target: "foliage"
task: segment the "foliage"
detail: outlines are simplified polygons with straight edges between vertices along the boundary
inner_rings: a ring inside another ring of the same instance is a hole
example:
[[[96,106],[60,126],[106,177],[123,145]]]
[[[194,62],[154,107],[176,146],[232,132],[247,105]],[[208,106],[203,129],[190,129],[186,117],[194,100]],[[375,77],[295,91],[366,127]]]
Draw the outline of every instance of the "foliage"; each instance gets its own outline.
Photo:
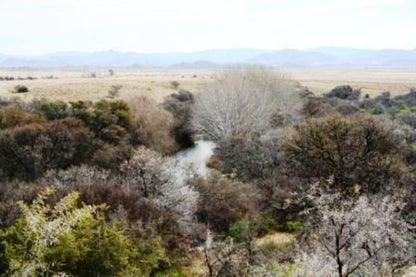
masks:
[[[326,178],[333,176],[335,181],[333,185],[341,187],[347,193],[354,185],[359,184],[366,191],[377,191],[383,188],[389,181],[401,178],[406,170],[403,159],[402,139],[395,133],[392,124],[382,122],[378,119],[365,116],[346,117],[330,116],[320,119],[313,119],[297,126],[294,133],[285,145],[284,149],[288,164],[288,170],[297,176],[308,178]]]
[[[29,92],[29,90],[26,86],[22,85],[17,85],[16,87],[15,85],[13,92],[16,93],[25,93]]]
[[[19,201],[18,204],[22,213],[16,224],[1,234],[2,240],[2,251],[1,256],[4,274],[37,276],[69,274],[76,276],[125,276],[133,273],[147,275],[158,265],[159,260],[164,257],[163,250],[156,250],[161,247],[157,240],[148,242],[144,241],[135,244],[123,233],[121,224],[115,221],[104,224],[102,213],[106,206],[96,206],[84,205],[80,208],[77,207],[79,194],[75,192],[69,194],[63,198],[52,207],[46,201],[54,193],[54,189],[48,188],[37,197],[31,206]],[[149,251],[145,249],[150,246]]]
[[[68,104],[63,102],[49,102],[42,100],[36,100],[29,103],[15,102],[0,110],[0,165],[2,169],[0,173],[0,178],[16,178],[31,180],[38,178],[45,170],[53,168],[60,168],[64,169],[70,166],[85,163],[96,165],[116,171],[120,164],[130,157],[132,147],[142,144],[165,154],[174,152],[177,148],[174,138],[174,121],[170,113],[157,106],[154,102],[140,98],[130,101],[129,105],[122,101],[109,101],[103,100],[93,104],[80,101]]]
[[[315,97],[309,97],[307,101],[304,105],[301,111],[304,116],[308,118],[309,117],[321,117],[332,114],[349,115],[358,114],[360,110],[356,103],[352,101],[339,99],[339,98]]]
[[[92,139],[91,135],[78,119],[64,119],[55,121],[42,125],[34,123],[10,129],[0,131],[0,165],[3,177],[24,179],[28,180],[37,178],[46,170],[52,168],[64,168],[84,162],[90,157],[94,147],[91,143]]]
[[[376,115],[384,114],[386,113],[386,109],[383,104],[380,103],[378,104],[373,108],[372,107],[371,114]]]
[[[22,111],[22,109],[17,107],[8,107],[6,108],[1,110],[1,116],[0,129],[3,129],[12,128],[29,124],[41,124],[45,122],[40,116],[33,114],[28,114]]]
[[[156,102],[144,97],[139,97],[129,101],[129,106],[131,113],[131,141],[132,145],[136,145],[141,144],[164,154],[169,154],[175,151],[177,147],[174,137],[175,122],[173,116],[162,108],[158,106]]]
[[[280,164],[281,160],[280,153],[280,146],[277,141],[257,138],[248,139],[243,137],[233,137],[219,143],[215,149],[215,156],[218,160],[216,167],[218,169],[223,173],[236,175],[237,178],[243,181],[248,181],[259,178],[266,178],[273,173]]]
[[[217,175],[212,175],[206,180],[196,178],[190,181],[200,194],[200,200],[197,213],[199,220],[209,225],[214,230],[218,232],[226,232],[232,224],[253,213],[257,208],[257,204],[258,196],[254,188],[248,184],[233,181]],[[233,198],[233,202],[229,200]]]
[[[186,148],[194,146],[194,143],[192,137],[193,133],[189,125],[191,118],[191,108],[194,102],[194,96],[188,91],[181,90],[177,93],[173,94],[166,98],[163,105],[166,110],[170,112],[173,116],[175,120],[175,126],[174,131],[175,135],[175,139],[177,143],[182,148]]]
[[[288,221],[284,223],[283,228],[286,231],[291,232],[295,232],[301,230],[302,224],[301,222],[297,221]]]
[[[64,118],[68,117],[68,108],[66,103],[64,102],[46,102],[41,104],[39,108],[38,108],[40,113],[49,120],[63,119]]]
[[[329,98],[337,98],[351,100],[358,100],[362,91],[354,89],[350,86],[348,85],[344,85],[342,86],[338,86],[335,88],[330,91],[332,92],[327,93],[325,96]]]

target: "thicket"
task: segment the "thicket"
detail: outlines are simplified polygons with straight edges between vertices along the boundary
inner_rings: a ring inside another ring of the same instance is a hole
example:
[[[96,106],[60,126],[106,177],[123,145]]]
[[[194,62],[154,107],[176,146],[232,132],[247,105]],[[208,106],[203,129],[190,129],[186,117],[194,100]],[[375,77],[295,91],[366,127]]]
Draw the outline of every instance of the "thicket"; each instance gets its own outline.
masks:
[[[134,98],[126,102],[115,99],[90,102],[0,101],[0,275],[9,276],[337,276],[398,276],[415,261],[416,253],[415,171],[416,165],[416,92],[394,97],[386,92],[377,97],[361,96],[360,91],[349,86],[338,87],[323,96],[316,96],[277,74],[270,68],[251,67],[226,70],[206,90],[197,95],[181,90],[165,99],[162,105],[146,98]],[[214,138],[216,145],[207,177],[199,176],[192,167],[184,168],[173,154],[180,149],[192,146],[195,137]]]
[[[35,101],[30,104],[12,103],[0,111],[0,177],[4,179],[11,178],[17,178],[25,180],[33,180],[39,177],[48,169],[65,169],[71,166],[85,163],[111,169],[117,169],[122,162],[130,157],[132,147],[143,145],[160,152],[164,154],[171,153],[177,149],[176,143],[173,135],[174,124],[172,115],[160,108],[153,102],[144,98],[138,98],[128,104],[122,101],[110,101],[102,100],[93,104],[80,101],[71,103],[57,102]]]

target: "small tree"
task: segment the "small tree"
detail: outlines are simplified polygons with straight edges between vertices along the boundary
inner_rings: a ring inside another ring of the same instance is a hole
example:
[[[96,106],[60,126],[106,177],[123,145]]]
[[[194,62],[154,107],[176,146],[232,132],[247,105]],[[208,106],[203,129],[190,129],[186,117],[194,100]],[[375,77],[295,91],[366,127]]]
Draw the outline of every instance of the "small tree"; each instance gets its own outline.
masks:
[[[120,95],[120,91],[122,88],[122,86],[120,85],[112,85],[109,91],[108,92],[108,97],[111,98],[115,98],[119,96]]]
[[[109,69],[109,74],[110,76],[114,76],[115,73],[113,69]]]
[[[178,89],[180,84],[179,82],[175,80],[176,81],[171,81],[170,84],[173,89]]]

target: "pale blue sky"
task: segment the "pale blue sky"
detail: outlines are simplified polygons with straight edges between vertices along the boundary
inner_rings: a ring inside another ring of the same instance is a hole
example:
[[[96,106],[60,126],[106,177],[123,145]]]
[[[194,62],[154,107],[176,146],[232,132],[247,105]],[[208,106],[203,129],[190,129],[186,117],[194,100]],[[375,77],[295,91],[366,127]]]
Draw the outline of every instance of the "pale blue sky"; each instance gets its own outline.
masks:
[[[221,48],[231,48],[254,47],[269,49],[296,48],[303,49],[324,46],[336,46],[380,49],[385,48],[416,49],[416,0],[238,0],[93,0],[0,0],[0,53],[32,55],[60,51],[76,50],[81,51],[96,51],[112,49],[122,51],[147,52],[182,52]]]

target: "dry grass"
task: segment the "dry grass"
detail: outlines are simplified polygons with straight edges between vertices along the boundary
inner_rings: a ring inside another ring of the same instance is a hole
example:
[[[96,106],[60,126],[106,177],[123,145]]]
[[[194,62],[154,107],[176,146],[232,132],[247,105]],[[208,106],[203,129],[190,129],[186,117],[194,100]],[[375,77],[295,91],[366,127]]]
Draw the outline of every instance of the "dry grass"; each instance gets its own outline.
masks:
[[[274,232],[276,233],[269,234],[255,240],[256,245],[260,246],[264,244],[272,242],[278,245],[283,244],[290,243],[295,241],[295,236],[292,234],[284,232]]]
[[[300,82],[303,86],[307,87],[312,91],[318,94],[326,93],[336,86],[341,85],[348,84],[356,88],[362,88],[362,93],[374,96],[386,91],[390,91],[392,95],[396,95],[408,93],[410,88],[416,87],[416,70],[411,71],[409,70],[376,70],[354,69],[291,69],[284,72],[290,77]]]
[[[198,93],[205,83],[210,82],[214,72],[208,70],[144,69],[119,69],[115,68],[115,76],[110,77],[106,69],[79,69],[57,70],[0,70],[0,76],[26,77],[31,76],[39,78],[35,80],[0,81],[0,97],[20,97],[29,101],[34,98],[44,98],[52,101],[57,100],[69,101],[80,100],[98,100],[106,97],[112,85],[123,85],[119,98],[127,100],[137,96],[147,96],[160,103],[168,95],[176,91],[171,85],[172,81],[179,81],[179,89],[183,89]],[[389,91],[394,95],[407,93],[411,87],[416,87],[416,70],[411,71],[389,70],[391,71],[355,69],[285,69],[281,71],[291,78],[298,81],[312,91],[318,94],[325,93],[338,85],[349,84],[356,88],[362,88],[363,93],[367,93],[371,95],[376,95],[384,91]],[[29,93],[17,95],[10,93],[16,85],[25,85],[30,89]],[[91,72],[97,72],[97,78],[87,78],[86,75]],[[41,79],[43,77],[52,75],[59,79]]]
[[[115,69],[116,76],[109,77],[107,71],[90,71],[97,72],[98,78],[89,78],[85,77],[86,73],[73,71],[10,71],[0,70],[0,76],[7,76],[20,77],[32,76],[40,79],[34,80],[26,80],[0,81],[0,96],[8,98],[11,97],[19,97],[29,101],[34,98],[43,98],[54,101],[57,100],[69,101],[82,100],[90,100],[95,101],[106,97],[110,88],[114,85],[121,85],[120,98],[128,101],[128,100],[137,96],[146,96],[152,98],[158,102],[163,101],[164,97],[178,90],[172,88],[171,81],[179,81],[179,89],[183,89],[193,91],[198,91],[201,85],[210,79],[210,72],[188,71],[161,71],[130,69],[119,70]],[[31,92],[24,94],[13,94],[11,92],[16,85],[24,85],[28,87]],[[52,75],[58,79],[41,79],[41,77]],[[193,77],[196,73],[197,77]]]

